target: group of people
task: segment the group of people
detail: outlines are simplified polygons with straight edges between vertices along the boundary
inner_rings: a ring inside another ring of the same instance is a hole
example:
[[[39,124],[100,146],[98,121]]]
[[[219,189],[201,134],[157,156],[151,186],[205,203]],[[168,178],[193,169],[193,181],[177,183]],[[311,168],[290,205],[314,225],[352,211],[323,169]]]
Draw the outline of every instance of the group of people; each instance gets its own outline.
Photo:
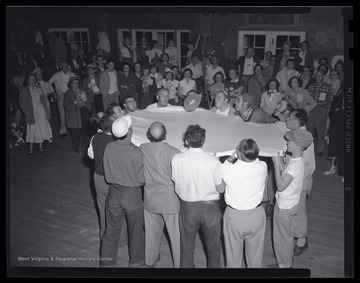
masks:
[[[101,50],[86,64],[72,48],[69,58],[62,58],[60,54],[54,54],[54,63],[47,68],[36,65],[26,76],[28,84],[24,87],[24,76],[20,74],[13,75],[13,85],[19,91],[18,108],[14,107],[16,116],[23,114],[26,125],[26,142],[30,143],[29,154],[33,154],[34,143],[39,143],[39,152],[44,152],[43,141],[52,142],[55,119],[59,119],[59,134],[61,139],[70,131],[73,151],[79,152],[79,145],[88,150],[89,157],[95,160],[94,180],[100,216],[101,257],[112,260],[100,262],[103,267],[116,266],[118,245],[129,244],[129,267],[155,266],[160,257],[161,236],[165,224],[170,238],[174,268],[194,268],[194,248],[196,235],[200,227],[204,233],[208,267],[220,268],[220,238],[223,233],[225,244],[226,266],[232,268],[244,266],[244,260],[247,267],[261,267],[263,253],[266,217],[274,217],[273,236],[277,267],[291,268],[293,256],[300,255],[308,248],[307,235],[306,200],[312,189],[312,175],[315,169],[315,156],[322,157],[327,136],[332,167],[324,175],[335,173],[337,165],[339,175],[343,176],[344,156],[342,144],[344,103],[343,86],[343,62],[337,62],[331,71],[327,57],[318,60],[319,66],[314,71],[314,59],[307,41],[300,43],[301,51],[297,54],[290,51],[291,44],[285,41],[282,52],[274,56],[269,50],[262,61],[254,53],[254,48],[249,47],[226,74],[215,54],[205,58],[201,50],[189,49],[189,64],[180,70],[173,40],[164,53],[157,46],[157,42],[153,42],[153,48],[148,48],[144,37],[141,48],[133,49],[130,41],[126,38],[120,51],[121,70],[117,73],[115,61],[105,55]],[[203,151],[206,130],[197,125],[190,125],[184,134],[185,153],[166,143],[166,129],[160,118],[149,127],[147,135],[150,142],[137,147],[132,142],[131,114],[135,111],[163,107],[183,106],[189,95],[197,95],[201,98],[198,106],[207,109],[216,115],[237,116],[245,122],[258,123],[277,123],[282,130],[287,141],[287,157],[261,158],[256,141],[249,139],[242,140],[232,155],[218,159]],[[20,144],[19,130],[16,119],[12,119],[12,133]],[[224,192],[227,207],[223,212],[219,201]],[[98,134],[91,125],[90,118],[99,128]],[[246,261],[241,252],[245,244]]]

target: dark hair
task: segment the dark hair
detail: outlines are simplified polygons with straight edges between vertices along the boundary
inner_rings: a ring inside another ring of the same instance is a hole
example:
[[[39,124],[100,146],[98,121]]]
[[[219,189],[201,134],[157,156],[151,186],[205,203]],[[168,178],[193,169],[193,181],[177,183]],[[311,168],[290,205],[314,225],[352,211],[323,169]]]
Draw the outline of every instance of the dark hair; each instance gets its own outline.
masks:
[[[290,78],[288,82],[288,85],[291,89],[291,83],[292,79],[296,78],[298,82],[299,87],[301,88],[303,85],[303,83],[301,79],[297,76],[294,76]]]
[[[108,116],[112,116],[114,113],[113,108],[117,106],[121,106],[117,103],[111,103],[106,110],[106,115]]]
[[[286,41],[284,42],[283,42],[281,46],[282,46],[282,50],[283,49],[285,45],[289,45],[290,49],[291,47],[291,43]]]
[[[294,63],[295,66],[295,62],[294,59],[291,58],[287,60],[286,63],[286,67],[289,62],[290,62]]]
[[[224,81],[225,77],[223,73],[220,71],[219,71],[215,73],[213,77],[214,82],[216,77],[216,76],[220,74],[222,77],[222,81]]]
[[[131,65],[127,62],[123,62],[122,65],[122,70],[124,70],[124,67],[127,66],[128,66],[131,71]]]
[[[327,57],[323,57],[319,59],[318,62],[322,61],[322,60],[326,61],[326,65],[330,64],[329,63],[329,61]]]
[[[303,127],[306,123],[308,119],[308,115],[305,109],[297,109],[293,111],[297,112],[294,114],[294,118],[295,116],[299,122],[300,127]]]
[[[100,118],[97,113],[95,113],[89,118],[90,124],[90,125],[94,127],[94,128],[98,130],[100,127],[100,123],[99,125],[100,119]]]
[[[103,55],[96,55],[96,59],[97,61],[99,57],[100,59],[100,56],[103,60],[104,59]],[[94,53],[93,55],[95,55]]]
[[[136,99],[133,95],[127,94],[122,100],[122,104],[126,103],[126,100],[130,98],[131,98],[135,99],[136,102]]]
[[[191,58],[191,60],[196,57],[196,58],[200,57],[195,53],[192,53]]]
[[[163,59],[163,56],[166,55],[169,61],[170,57],[169,54],[165,52],[161,54],[161,59]]]
[[[202,147],[205,141],[205,136],[206,130],[198,125],[190,125],[186,130],[183,136],[183,139],[185,147],[199,148]]]
[[[260,65],[262,72],[263,70],[263,66],[261,64],[257,63],[253,68],[254,73],[257,66],[258,68]]]
[[[134,63],[133,70],[135,73],[135,65],[138,65],[136,64],[140,65],[141,70],[143,66],[141,62],[139,61],[138,61]]]
[[[195,44],[191,41],[187,42],[187,45],[193,45]]]
[[[174,66],[171,67],[170,70],[177,69],[179,70],[179,67],[174,65]]]
[[[234,68],[235,67],[230,67],[229,70],[228,74],[230,74],[230,71],[233,70],[234,70],[237,76],[239,76],[239,71]]]
[[[153,40],[151,42],[151,47],[153,48],[155,44],[159,43],[157,42],[159,41]]]
[[[310,44],[308,40],[304,40],[306,41],[302,41],[299,45],[300,47],[302,44],[306,44],[308,49],[310,49]]]
[[[320,64],[317,69],[318,71],[321,67],[325,67],[326,71],[324,71],[324,75],[325,74],[327,73],[329,69],[327,65],[325,64]]]
[[[248,46],[245,51],[245,55],[246,55],[249,49],[253,49],[253,53],[255,50],[253,46]]]
[[[189,68],[187,68],[183,70],[182,75],[184,77],[185,72],[190,72],[191,74],[191,78],[193,75],[193,73],[191,69]]]
[[[334,69],[336,69],[337,65],[341,65],[343,70],[344,70],[344,62],[342,60],[338,60],[334,66]]]
[[[154,138],[151,134],[150,132],[151,126],[148,128],[150,129],[148,129],[146,134],[148,139],[152,142],[160,142],[165,140],[166,138],[167,133],[166,130],[165,126],[162,123],[162,128],[161,126],[162,132],[159,138]]]
[[[315,74],[319,72],[321,72],[324,77],[326,73],[323,71],[325,70],[319,69],[318,68]]]
[[[305,68],[309,69],[311,74],[312,74],[313,70],[313,68],[311,66],[305,65],[303,67],[303,71]],[[302,71],[302,73],[303,73],[303,72]]]
[[[106,63],[107,66],[109,63],[114,63],[115,66],[115,61],[112,59],[108,59]]]
[[[243,139],[239,144],[236,151],[239,158],[243,155],[245,158],[251,161],[255,161],[259,154],[259,148],[257,144],[254,140],[250,139]]]
[[[159,67],[155,64],[151,64],[149,67],[150,72],[152,70],[150,69],[156,68],[156,72],[159,72]]]
[[[280,84],[278,80],[274,78],[270,79],[266,84],[266,89],[269,90],[269,86],[270,82],[276,82],[276,89],[278,90],[280,86]]]
[[[269,50],[265,52],[266,53],[264,54],[269,53],[272,55],[272,51]]]
[[[99,123],[100,129],[105,132],[111,132],[113,122],[114,122],[111,118],[105,115],[101,118],[100,117]]]

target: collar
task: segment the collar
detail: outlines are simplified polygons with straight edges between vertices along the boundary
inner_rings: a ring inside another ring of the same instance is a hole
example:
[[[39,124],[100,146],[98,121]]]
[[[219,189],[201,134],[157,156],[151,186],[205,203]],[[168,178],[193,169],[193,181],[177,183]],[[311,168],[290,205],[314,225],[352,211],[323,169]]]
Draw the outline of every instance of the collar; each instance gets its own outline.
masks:
[[[198,148],[195,148],[189,147],[187,151],[194,152],[204,152],[203,148],[202,147]]]
[[[239,77],[238,76],[236,80],[231,80],[231,83],[237,83],[239,81]]]

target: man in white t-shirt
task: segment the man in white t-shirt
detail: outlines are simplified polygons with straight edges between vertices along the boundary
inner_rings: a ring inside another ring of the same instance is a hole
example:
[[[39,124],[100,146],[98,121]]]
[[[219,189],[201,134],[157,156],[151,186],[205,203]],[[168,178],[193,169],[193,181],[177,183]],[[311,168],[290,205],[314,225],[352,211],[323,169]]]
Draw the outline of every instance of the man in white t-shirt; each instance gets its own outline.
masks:
[[[276,201],[273,218],[273,236],[274,248],[277,261],[277,264],[268,265],[269,268],[291,268],[293,259],[294,240],[293,223],[298,210],[300,197],[302,190],[305,168],[305,162],[303,156],[303,151],[307,149],[311,144],[313,140],[311,133],[305,130],[299,129],[295,131],[289,131],[285,133],[284,137],[287,142],[287,151],[292,155],[286,169],[279,156],[271,158],[274,163],[276,186],[277,184]]]
[[[235,152],[230,156],[227,159],[221,167],[222,178],[226,185],[225,194],[225,201],[227,205],[223,218],[223,231],[225,244],[226,264],[226,268],[240,268],[243,260],[243,249],[245,241],[245,249],[247,268],[261,268],[264,246],[266,220],[265,211],[261,203],[266,185],[267,175],[267,166],[265,162],[258,160],[259,148],[255,141],[251,139],[244,139],[238,145]],[[238,157],[235,162],[235,155]]]

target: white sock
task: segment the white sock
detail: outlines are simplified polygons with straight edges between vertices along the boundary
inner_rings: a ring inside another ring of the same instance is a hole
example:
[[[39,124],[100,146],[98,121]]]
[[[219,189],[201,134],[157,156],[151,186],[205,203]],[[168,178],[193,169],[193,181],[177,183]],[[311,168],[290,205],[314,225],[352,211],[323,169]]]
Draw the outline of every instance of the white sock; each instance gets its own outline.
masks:
[[[297,240],[297,244],[299,247],[303,247],[306,243],[306,238],[298,238]]]

